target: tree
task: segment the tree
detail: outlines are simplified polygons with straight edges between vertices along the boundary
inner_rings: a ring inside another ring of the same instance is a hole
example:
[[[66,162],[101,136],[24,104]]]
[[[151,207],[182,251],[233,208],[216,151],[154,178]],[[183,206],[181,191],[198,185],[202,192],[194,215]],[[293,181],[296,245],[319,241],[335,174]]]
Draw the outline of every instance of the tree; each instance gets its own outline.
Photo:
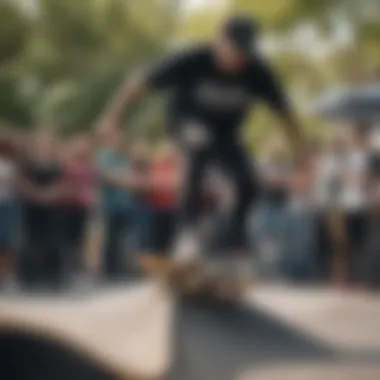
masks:
[[[12,2],[3,0],[0,4],[0,66],[8,63],[17,57],[25,47],[28,37],[29,25],[28,21],[18,10],[13,4]]]
[[[30,28],[30,24],[26,17],[17,9],[11,1],[2,1],[0,4],[0,118],[12,120],[22,124],[29,122],[30,118],[28,108],[21,98],[18,92],[19,76],[19,68],[18,61],[22,56],[28,41],[28,35]]]
[[[2,102],[0,117],[17,121],[17,107],[26,103],[31,122],[38,124],[55,124],[69,133],[90,126],[101,111],[107,98],[114,91],[117,84],[136,67],[143,65],[160,55],[169,43],[169,36],[173,35],[177,21],[176,12],[177,0],[147,0],[141,1],[109,0],[36,0],[36,11],[32,17],[26,18],[20,8],[7,2],[1,9],[0,22],[4,16],[4,23],[0,23],[0,38],[1,60],[13,61],[10,69],[2,72],[8,93],[15,94],[7,97],[7,104]]]

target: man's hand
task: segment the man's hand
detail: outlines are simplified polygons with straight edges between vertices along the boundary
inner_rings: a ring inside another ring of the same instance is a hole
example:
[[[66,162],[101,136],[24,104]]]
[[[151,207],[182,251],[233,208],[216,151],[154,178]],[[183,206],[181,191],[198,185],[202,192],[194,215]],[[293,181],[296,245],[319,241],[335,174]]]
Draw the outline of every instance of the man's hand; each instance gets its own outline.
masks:
[[[125,110],[129,105],[140,97],[144,90],[146,86],[146,81],[143,75],[140,74],[133,77],[122,84],[114,97],[111,99],[99,121],[96,125],[97,131],[101,133],[106,133],[116,128],[121,124],[121,120],[123,116]]]
[[[298,120],[293,113],[288,112],[280,115],[280,117],[283,123],[284,128],[291,146],[293,156],[297,164],[301,162],[305,154],[305,144],[303,138],[302,131],[300,126]]]
[[[202,149],[211,144],[211,137],[205,126],[194,122],[190,122],[183,126],[183,130],[181,132],[181,137],[185,146],[193,150]]]
[[[119,128],[119,123],[118,125],[117,121],[113,120],[105,115],[95,124],[96,131],[101,135],[99,136],[104,136],[116,129]]]

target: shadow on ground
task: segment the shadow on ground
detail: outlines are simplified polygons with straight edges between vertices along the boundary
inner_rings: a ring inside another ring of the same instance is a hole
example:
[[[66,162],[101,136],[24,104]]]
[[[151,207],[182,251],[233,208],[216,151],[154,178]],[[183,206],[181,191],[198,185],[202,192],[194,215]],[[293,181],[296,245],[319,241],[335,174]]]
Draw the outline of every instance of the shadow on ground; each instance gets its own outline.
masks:
[[[73,348],[49,339],[31,333],[27,333],[11,329],[0,328],[0,366],[2,374],[0,378],[10,380],[116,380],[115,375],[102,368],[89,358]]]
[[[176,356],[172,376],[172,380],[192,380],[197,379],[220,380],[230,380],[237,379],[239,374],[257,365],[274,364],[290,361],[329,361],[336,360],[337,354],[330,348],[315,340],[292,329],[260,311],[243,306],[228,307],[215,305],[203,301],[187,299],[179,302],[177,306],[176,337],[174,352]]]

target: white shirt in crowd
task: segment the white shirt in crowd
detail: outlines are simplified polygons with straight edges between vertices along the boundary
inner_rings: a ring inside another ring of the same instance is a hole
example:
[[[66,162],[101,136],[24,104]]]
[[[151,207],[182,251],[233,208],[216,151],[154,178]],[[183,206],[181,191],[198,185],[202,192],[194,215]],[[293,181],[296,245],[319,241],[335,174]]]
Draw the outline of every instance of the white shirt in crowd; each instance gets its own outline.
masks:
[[[356,149],[348,153],[346,168],[346,182],[343,189],[342,200],[344,208],[349,211],[355,211],[363,209],[366,205],[367,200],[366,181],[368,175],[369,155],[369,151],[364,149]]]
[[[368,172],[369,152],[367,149],[354,149],[342,154],[329,154],[322,158],[317,171],[316,180],[316,197],[317,205],[323,207],[337,207],[350,212],[361,211],[365,206],[367,201],[366,184],[366,180]]]
[[[12,199],[14,195],[14,183],[16,172],[16,167],[14,163],[10,160],[6,158],[0,158],[0,202],[8,201]]]

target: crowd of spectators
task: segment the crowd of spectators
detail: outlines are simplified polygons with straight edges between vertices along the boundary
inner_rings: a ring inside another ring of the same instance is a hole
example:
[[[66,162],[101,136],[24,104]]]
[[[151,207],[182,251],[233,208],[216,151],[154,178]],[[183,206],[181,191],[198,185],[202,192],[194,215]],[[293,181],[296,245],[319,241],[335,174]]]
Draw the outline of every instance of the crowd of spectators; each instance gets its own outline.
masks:
[[[182,155],[167,141],[148,145],[141,141],[126,141],[122,131],[111,130],[99,135],[79,135],[68,138],[59,137],[52,129],[42,129],[31,132],[21,132],[4,124],[0,128],[0,288],[8,289],[21,288],[27,290],[38,288],[62,289],[90,276],[107,281],[123,280],[133,272],[136,254],[149,253],[157,255],[167,252],[173,240],[177,221],[176,214],[181,184]],[[247,228],[256,265],[262,275],[268,278],[296,281],[322,282],[345,288],[374,288],[380,283],[380,162],[375,130],[365,125],[334,129],[326,139],[309,144],[300,162],[295,166],[281,139],[271,141],[255,164],[262,180],[262,196],[253,206]],[[228,208],[233,200],[233,188],[218,170],[212,170],[205,185],[205,211],[215,211],[215,204],[220,205],[219,209]]]
[[[258,211],[252,214],[252,220],[250,224],[250,235],[257,247],[262,269],[268,275],[296,281],[315,281],[329,283],[337,287],[347,289],[371,289],[379,286],[380,274],[380,234],[379,213],[380,157],[378,132],[367,125],[358,125],[335,127],[326,139],[308,144],[300,164],[292,167],[282,143],[277,140],[269,146],[261,164],[263,179],[266,190]]]
[[[133,265],[134,252],[166,250],[174,231],[179,162],[170,143],[161,143],[152,148],[138,141],[126,143],[123,134],[117,130],[108,131],[100,136],[79,135],[65,139],[60,137],[51,129],[43,129],[28,133],[20,133],[15,129],[2,125],[0,138],[0,286],[9,289],[20,287],[26,290],[45,288],[61,289],[96,274],[99,279],[116,281],[126,278]]]

